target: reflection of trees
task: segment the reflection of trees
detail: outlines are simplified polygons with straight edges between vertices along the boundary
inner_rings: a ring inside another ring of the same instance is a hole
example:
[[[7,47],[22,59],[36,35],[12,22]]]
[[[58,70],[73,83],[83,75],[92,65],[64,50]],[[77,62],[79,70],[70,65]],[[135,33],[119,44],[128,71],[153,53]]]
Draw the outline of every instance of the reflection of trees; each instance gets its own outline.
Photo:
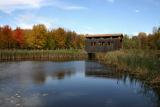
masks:
[[[134,75],[128,74],[127,75],[128,80],[131,85],[133,84],[134,86],[137,82],[139,84],[139,88],[137,92],[140,94],[141,94],[149,99],[150,99],[151,103],[152,101],[153,107],[160,107],[160,87],[156,88],[153,88],[155,87],[148,84],[144,82],[147,82],[140,79],[137,79]],[[122,74],[125,75],[127,74]]]
[[[57,71],[55,70],[51,72],[49,72],[45,71],[43,67],[41,66],[42,67],[38,67],[40,68],[32,72],[31,77],[32,75],[32,79],[35,84],[44,84],[46,80],[47,77],[51,76],[55,79],[60,79],[58,80],[63,79],[66,77],[69,77],[74,74],[75,74],[75,73],[74,69],[66,69],[64,70],[62,69],[58,71],[57,69]]]
[[[117,71],[114,68],[108,69],[107,65],[105,69],[102,65],[101,68],[98,63],[97,65],[93,62],[86,62],[85,67],[86,65],[85,70],[85,76],[87,77],[91,77],[106,78],[106,79],[111,78],[117,80],[117,83],[121,82],[120,81],[124,83],[124,84],[128,84],[128,82],[130,86],[135,86],[138,82],[138,86],[139,85],[137,89],[138,93],[150,99],[150,101],[154,104],[153,107],[160,107],[160,87],[156,88],[151,87],[153,86],[148,85],[142,80],[138,79],[133,75],[126,73],[124,73]]]
[[[58,79],[64,79],[65,77],[69,77],[74,74],[75,74],[75,72],[71,70],[60,70],[62,71],[57,71],[52,73],[52,77]]]
[[[32,77],[32,78],[34,82],[34,83],[39,84],[43,84],[45,82],[46,78],[46,76],[45,71],[39,70],[40,71],[33,72]]]
[[[152,101],[154,107],[160,107],[160,88],[159,87],[157,88],[152,87],[148,85],[142,83],[141,86],[141,90],[138,92],[149,98],[150,100],[151,101]]]
[[[157,98],[157,107],[160,107],[160,87],[158,88],[153,88],[153,92],[154,91]]]

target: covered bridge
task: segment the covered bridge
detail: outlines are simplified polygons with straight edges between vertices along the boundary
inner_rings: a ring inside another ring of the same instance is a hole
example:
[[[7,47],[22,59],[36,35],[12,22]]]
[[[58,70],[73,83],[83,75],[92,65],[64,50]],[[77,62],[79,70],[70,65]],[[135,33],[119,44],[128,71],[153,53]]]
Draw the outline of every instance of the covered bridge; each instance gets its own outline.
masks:
[[[116,50],[120,50],[118,49],[122,48],[122,44],[123,34],[98,34],[96,35],[88,35],[86,36],[85,45],[85,49],[87,52],[88,53],[104,52],[112,51]]]

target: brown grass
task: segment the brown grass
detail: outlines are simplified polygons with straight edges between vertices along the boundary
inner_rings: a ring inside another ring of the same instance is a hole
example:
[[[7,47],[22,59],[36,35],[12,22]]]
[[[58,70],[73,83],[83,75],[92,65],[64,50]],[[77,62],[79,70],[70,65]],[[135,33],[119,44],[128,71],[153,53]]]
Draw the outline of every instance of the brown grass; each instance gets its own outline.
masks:
[[[150,84],[157,83],[160,87],[160,59],[157,55],[157,53],[156,51],[140,50],[119,50],[121,51],[117,51],[105,53],[98,53],[96,56],[96,58],[100,61],[102,61],[107,64],[115,65],[119,71],[123,72],[127,72],[133,75],[137,78],[144,80],[148,83]]]

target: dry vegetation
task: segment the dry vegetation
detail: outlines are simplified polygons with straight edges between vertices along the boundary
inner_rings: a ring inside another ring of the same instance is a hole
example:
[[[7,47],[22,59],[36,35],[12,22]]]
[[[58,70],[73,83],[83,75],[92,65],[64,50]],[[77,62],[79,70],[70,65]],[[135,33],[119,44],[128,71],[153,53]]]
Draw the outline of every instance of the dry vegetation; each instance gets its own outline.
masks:
[[[0,61],[15,61],[20,60],[18,61],[23,60],[51,60],[55,61],[72,60],[76,60],[85,59],[87,58],[87,54],[82,50],[78,50],[72,49],[73,50],[66,49],[68,50],[1,50],[0,53]]]
[[[116,65],[116,66],[118,70],[116,71],[122,72],[126,72],[130,74],[135,76],[137,78],[144,80],[146,82],[155,86],[160,86],[160,58],[158,58],[157,53],[159,53],[159,52],[155,50],[156,51],[140,50],[133,49],[131,50],[122,50],[113,52],[109,52],[104,54],[105,53],[98,53],[96,56],[97,59],[101,61],[102,61],[107,64]]]

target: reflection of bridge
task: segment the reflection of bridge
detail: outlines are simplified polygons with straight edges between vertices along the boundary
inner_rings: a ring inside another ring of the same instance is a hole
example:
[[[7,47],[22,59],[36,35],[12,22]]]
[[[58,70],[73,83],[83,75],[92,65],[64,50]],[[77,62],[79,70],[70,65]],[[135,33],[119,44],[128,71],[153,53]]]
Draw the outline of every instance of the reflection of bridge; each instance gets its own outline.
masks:
[[[115,69],[116,68],[111,67],[107,67],[107,66],[100,63],[94,62],[89,62],[89,61],[85,63],[85,76],[90,77],[96,77],[109,78],[118,79],[122,79],[123,77],[122,73],[117,73]]]
[[[94,58],[94,54],[98,52],[106,52],[110,51],[119,50],[121,47],[122,49],[122,43],[123,35],[121,34],[103,34],[99,35],[88,35],[86,36],[85,45],[85,49],[87,52],[90,58],[91,56],[92,58],[92,54]]]
[[[95,71],[86,71],[85,74],[87,77],[96,77],[109,78],[118,79],[122,79],[123,77],[123,75],[119,73],[115,73],[113,70],[113,72],[99,71],[101,72]]]

